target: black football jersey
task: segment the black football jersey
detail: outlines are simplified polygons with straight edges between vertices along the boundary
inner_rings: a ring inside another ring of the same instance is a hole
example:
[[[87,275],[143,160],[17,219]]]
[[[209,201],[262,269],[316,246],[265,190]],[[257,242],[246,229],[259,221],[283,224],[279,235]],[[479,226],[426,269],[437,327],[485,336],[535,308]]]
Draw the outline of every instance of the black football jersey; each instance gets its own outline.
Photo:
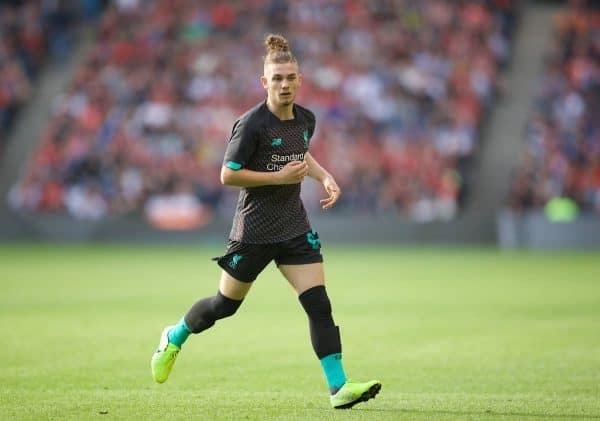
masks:
[[[315,130],[315,117],[311,111],[296,104],[293,105],[294,118],[290,120],[281,120],[271,112],[263,101],[240,117],[235,123],[225,154],[224,165],[234,170],[245,168],[253,171],[268,172],[278,171],[291,161],[302,161],[309,148],[310,140]],[[230,235],[231,240],[248,243],[259,244],[275,243],[293,238],[303,234],[311,229],[304,206],[300,198],[301,187],[299,183],[288,185],[277,185],[242,188],[239,197]]]

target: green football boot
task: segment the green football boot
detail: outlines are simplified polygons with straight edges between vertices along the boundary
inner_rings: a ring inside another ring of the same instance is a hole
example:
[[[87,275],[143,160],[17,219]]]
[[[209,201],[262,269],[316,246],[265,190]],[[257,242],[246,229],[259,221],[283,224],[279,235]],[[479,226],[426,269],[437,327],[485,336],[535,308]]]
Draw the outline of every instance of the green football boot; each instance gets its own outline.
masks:
[[[153,355],[151,361],[151,366],[153,379],[158,383],[164,383],[167,379],[170,373],[180,350],[180,348],[168,341],[168,332],[175,326],[167,326],[162,332],[158,348]]]
[[[368,381],[370,382],[361,383],[348,380],[335,394],[330,397],[330,401],[333,408],[338,409],[348,409],[361,402],[365,402],[373,398],[378,394],[382,387],[380,382],[376,380]]]

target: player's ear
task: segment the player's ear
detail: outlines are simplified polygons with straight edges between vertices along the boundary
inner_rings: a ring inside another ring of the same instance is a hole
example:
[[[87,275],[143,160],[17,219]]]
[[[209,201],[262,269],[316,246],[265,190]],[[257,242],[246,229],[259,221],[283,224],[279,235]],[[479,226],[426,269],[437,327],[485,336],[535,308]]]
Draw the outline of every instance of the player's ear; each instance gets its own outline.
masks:
[[[264,89],[267,89],[268,87],[268,80],[266,76],[264,75],[260,77],[260,79],[261,83]]]
[[[302,82],[303,78],[302,74],[300,72],[298,75],[298,86],[300,86]]]

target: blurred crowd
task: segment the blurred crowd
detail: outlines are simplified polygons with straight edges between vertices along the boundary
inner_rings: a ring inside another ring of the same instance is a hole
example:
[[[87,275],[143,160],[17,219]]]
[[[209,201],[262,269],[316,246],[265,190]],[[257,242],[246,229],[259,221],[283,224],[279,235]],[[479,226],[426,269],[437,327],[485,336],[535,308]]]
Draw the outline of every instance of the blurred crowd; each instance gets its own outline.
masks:
[[[526,129],[525,138],[526,143],[521,162],[512,182],[510,198],[510,207],[516,210],[542,208],[555,199],[569,200],[581,210],[600,214],[600,7],[580,0],[571,1],[555,18],[555,37],[546,68],[539,84],[533,112]]]
[[[2,0],[0,4],[0,152],[5,141],[4,139],[19,109],[32,94],[35,77],[40,71],[48,56],[63,60],[70,54],[72,43],[72,29],[77,20],[82,18],[93,19],[100,13],[102,4],[102,0]]]
[[[334,174],[345,192],[338,209],[365,212],[397,212],[416,221],[445,220],[454,217],[469,186],[469,164],[478,146],[480,129],[501,87],[500,70],[507,65],[517,9],[516,0],[332,0],[273,1],[117,0],[108,6],[97,26],[96,40],[86,60],[77,69],[69,89],[54,101],[52,115],[35,154],[20,181],[11,191],[10,203],[17,210],[52,212],[67,210],[76,217],[98,219],[109,215],[141,211],[158,214],[185,209],[194,214],[232,209],[238,191],[220,186],[219,175],[223,155],[234,119],[266,96],[258,80],[262,73],[263,39],[267,32],[284,33],[299,60],[304,79],[297,101],[315,112],[318,126],[311,144],[311,153]],[[314,183],[302,187],[307,207],[316,207],[322,193]]]
[[[0,151],[4,143],[4,138],[14,119],[16,112],[29,97],[31,93],[31,81],[39,68],[46,51],[45,35],[45,29],[42,21],[41,8],[39,4],[32,2],[23,5],[4,3],[0,4]]]

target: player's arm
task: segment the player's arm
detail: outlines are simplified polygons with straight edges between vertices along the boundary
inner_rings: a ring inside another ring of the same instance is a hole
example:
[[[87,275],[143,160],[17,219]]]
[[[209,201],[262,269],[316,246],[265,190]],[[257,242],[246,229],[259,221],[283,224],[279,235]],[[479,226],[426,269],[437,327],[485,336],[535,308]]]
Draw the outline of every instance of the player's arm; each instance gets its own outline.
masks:
[[[334,206],[334,204],[338,201],[341,194],[341,190],[332,175],[325,170],[307,151],[304,158],[308,166],[308,176],[320,182],[329,196],[325,199],[320,200],[323,209],[328,209]]]
[[[222,166],[221,173],[221,182],[225,185],[244,187],[256,187],[270,185],[296,184],[302,182],[308,171],[308,166],[306,162],[302,161],[292,161],[285,165],[281,170],[274,172],[265,172],[253,171],[245,168],[233,169],[225,165]]]

